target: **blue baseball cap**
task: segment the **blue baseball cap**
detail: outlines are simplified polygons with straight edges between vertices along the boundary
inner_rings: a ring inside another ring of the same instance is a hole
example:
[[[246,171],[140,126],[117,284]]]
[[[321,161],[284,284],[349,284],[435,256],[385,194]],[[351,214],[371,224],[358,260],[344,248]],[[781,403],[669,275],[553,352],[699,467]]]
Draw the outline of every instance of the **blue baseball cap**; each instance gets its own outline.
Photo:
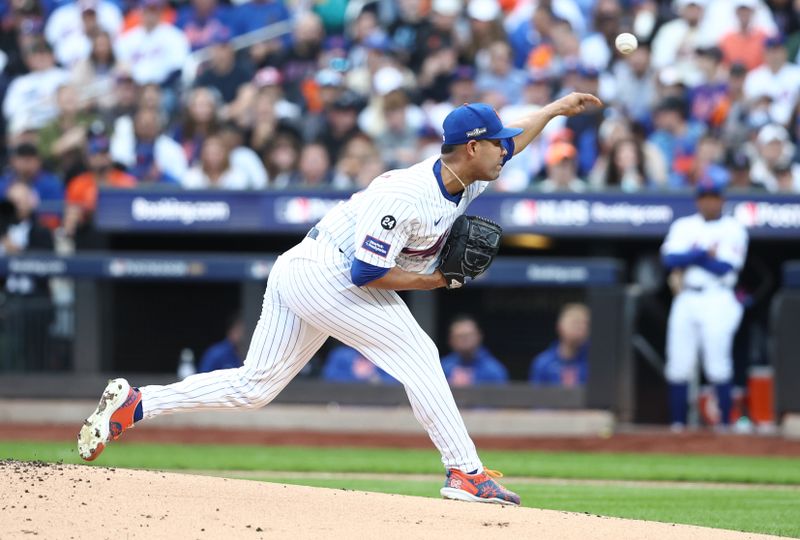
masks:
[[[389,37],[381,31],[375,31],[365,37],[362,43],[365,48],[385,52],[389,51],[391,49],[392,43]]]
[[[475,81],[475,69],[468,65],[460,65],[452,72],[450,80],[451,82],[468,81]]]
[[[522,133],[523,129],[505,127],[495,110],[490,105],[483,103],[473,103],[459,106],[448,114],[443,123],[444,134],[443,139],[444,144],[455,145],[465,144],[471,140],[496,139],[505,139],[513,137]]]
[[[533,84],[550,83],[553,78],[551,74],[547,70],[537,69],[536,70],[532,70],[527,73],[526,84]]]
[[[591,79],[595,79],[599,78],[600,73],[598,69],[592,66],[582,64],[578,66],[578,73],[581,77]]]
[[[90,154],[107,153],[110,149],[110,142],[108,138],[104,136],[94,136],[88,140],[87,149],[88,147],[88,153]]]
[[[730,176],[727,170],[723,167],[718,165],[712,164],[707,167],[698,181],[695,188],[695,195],[698,197],[706,195],[714,195],[721,196],[724,194],[725,188],[729,180]]]
[[[767,37],[764,41],[764,44],[766,48],[784,47],[786,41],[785,37],[781,34],[778,34]]]

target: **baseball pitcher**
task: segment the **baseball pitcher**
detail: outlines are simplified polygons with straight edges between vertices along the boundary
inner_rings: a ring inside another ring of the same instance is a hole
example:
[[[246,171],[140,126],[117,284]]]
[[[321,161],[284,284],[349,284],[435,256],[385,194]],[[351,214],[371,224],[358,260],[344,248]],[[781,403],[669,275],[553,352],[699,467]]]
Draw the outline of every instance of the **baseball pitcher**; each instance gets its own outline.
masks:
[[[463,422],[441,367],[436,345],[420,327],[396,291],[461,287],[487,269],[499,248],[501,229],[490,221],[464,215],[470,203],[498,177],[505,162],[528,145],[554,116],[577,114],[601,102],[590,94],[572,93],[504,127],[494,109],[480,102],[457,107],[445,118],[442,154],[404,169],[390,171],[376,178],[367,188],[331,210],[300,243],[278,258],[269,276],[261,313],[243,367],[194,375],[171,385],[134,388],[124,379],[110,380],[96,409],[81,428],[77,441],[81,457],[93,461],[109,442],[138,421],[176,412],[216,409],[243,409],[264,407],[288,384],[330,335],[352,347],[404,385],[414,413],[441,454],[447,477],[441,493],[445,498],[516,505],[520,498],[493,479],[500,475],[484,467]]]

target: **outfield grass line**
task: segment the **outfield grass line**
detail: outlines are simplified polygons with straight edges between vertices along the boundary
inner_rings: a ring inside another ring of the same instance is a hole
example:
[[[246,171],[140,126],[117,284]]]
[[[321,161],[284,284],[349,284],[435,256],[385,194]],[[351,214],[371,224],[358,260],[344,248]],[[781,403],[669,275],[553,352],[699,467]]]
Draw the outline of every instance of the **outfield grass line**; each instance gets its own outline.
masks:
[[[505,478],[508,483],[526,485],[581,486],[605,486],[639,488],[724,489],[733,489],[740,490],[761,489],[775,491],[800,491],[800,485],[787,485],[744,483],[699,482],[695,481],[661,481],[611,480],[523,477],[514,476]],[[283,479],[362,480],[418,481],[442,482],[445,475],[418,474],[334,472],[260,471],[234,470],[202,470],[168,469],[168,472],[240,479],[249,479],[270,482],[270,478]]]
[[[309,473],[350,473],[442,475],[441,458],[435,450],[283,447],[206,445],[143,444],[123,442],[106,451],[91,465],[148,469],[286,471]],[[607,481],[697,482],[719,484],[778,485],[800,486],[800,458],[762,458],[727,456],[673,456],[647,455],[486,451],[482,455],[484,463],[507,474],[511,478],[541,478]],[[22,460],[63,461],[67,463],[81,463],[73,441],[59,443],[0,441],[0,456]]]

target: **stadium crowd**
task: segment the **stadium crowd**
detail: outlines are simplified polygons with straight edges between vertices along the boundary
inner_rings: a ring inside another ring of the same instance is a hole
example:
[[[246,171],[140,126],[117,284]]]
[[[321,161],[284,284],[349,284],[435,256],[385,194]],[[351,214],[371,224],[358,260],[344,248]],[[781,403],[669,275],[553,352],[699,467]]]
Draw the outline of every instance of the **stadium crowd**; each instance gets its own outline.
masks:
[[[489,102],[505,120],[574,90],[598,94],[608,106],[599,111],[551,122],[538,140],[508,164],[493,188],[500,191],[620,189],[626,191],[688,189],[711,164],[726,169],[731,188],[783,192],[800,191],[800,53],[800,0],[379,0],[375,1],[223,0],[11,0],[0,4],[0,97],[2,101],[1,194],[17,183],[27,184],[42,203],[66,201],[61,228],[68,235],[91,220],[99,187],[171,186],[195,189],[361,188],[386,169],[406,166],[439,151],[442,120],[455,105],[473,101]],[[638,35],[639,48],[626,57],[615,51],[612,41],[623,30]],[[265,40],[264,31],[284,24],[285,32]]]

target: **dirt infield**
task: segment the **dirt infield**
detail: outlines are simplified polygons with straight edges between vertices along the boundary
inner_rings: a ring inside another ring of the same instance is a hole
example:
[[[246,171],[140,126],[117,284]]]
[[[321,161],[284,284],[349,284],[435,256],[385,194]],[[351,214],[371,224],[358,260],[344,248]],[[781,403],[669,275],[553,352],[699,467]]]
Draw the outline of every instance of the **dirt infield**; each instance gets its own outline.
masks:
[[[474,437],[479,449],[593,452],[665,453],[686,454],[709,454],[800,457],[800,440],[788,440],[777,436],[723,435],[707,432],[686,433],[677,435],[667,432],[652,431],[641,433],[624,433],[603,437]],[[267,431],[234,429],[184,428],[158,428],[143,426],[125,433],[125,441],[200,444],[218,444],[223,440],[226,444],[291,445],[330,447],[354,446],[361,447],[410,448],[433,448],[427,436],[402,434],[324,433],[300,431]],[[50,441],[73,440],[76,436],[79,425],[0,424],[0,440],[39,440]]]
[[[360,538],[405,539],[456,538],[478,535],[483,539],[535,538],[542,539],[632,539],[637,538],[724,540],[777,538],[770,536],[689,526],[611,518],[565,512],[483,505],[414,497],[305,487],[148,471],[9,461],[1,461],[0,468],[0,535],[4,540],[33,537],[66,539],[135,538],[157,539],[188,538],[208,539],[225,538],[245,539],[288,538],[295,540],[326,538]]]

